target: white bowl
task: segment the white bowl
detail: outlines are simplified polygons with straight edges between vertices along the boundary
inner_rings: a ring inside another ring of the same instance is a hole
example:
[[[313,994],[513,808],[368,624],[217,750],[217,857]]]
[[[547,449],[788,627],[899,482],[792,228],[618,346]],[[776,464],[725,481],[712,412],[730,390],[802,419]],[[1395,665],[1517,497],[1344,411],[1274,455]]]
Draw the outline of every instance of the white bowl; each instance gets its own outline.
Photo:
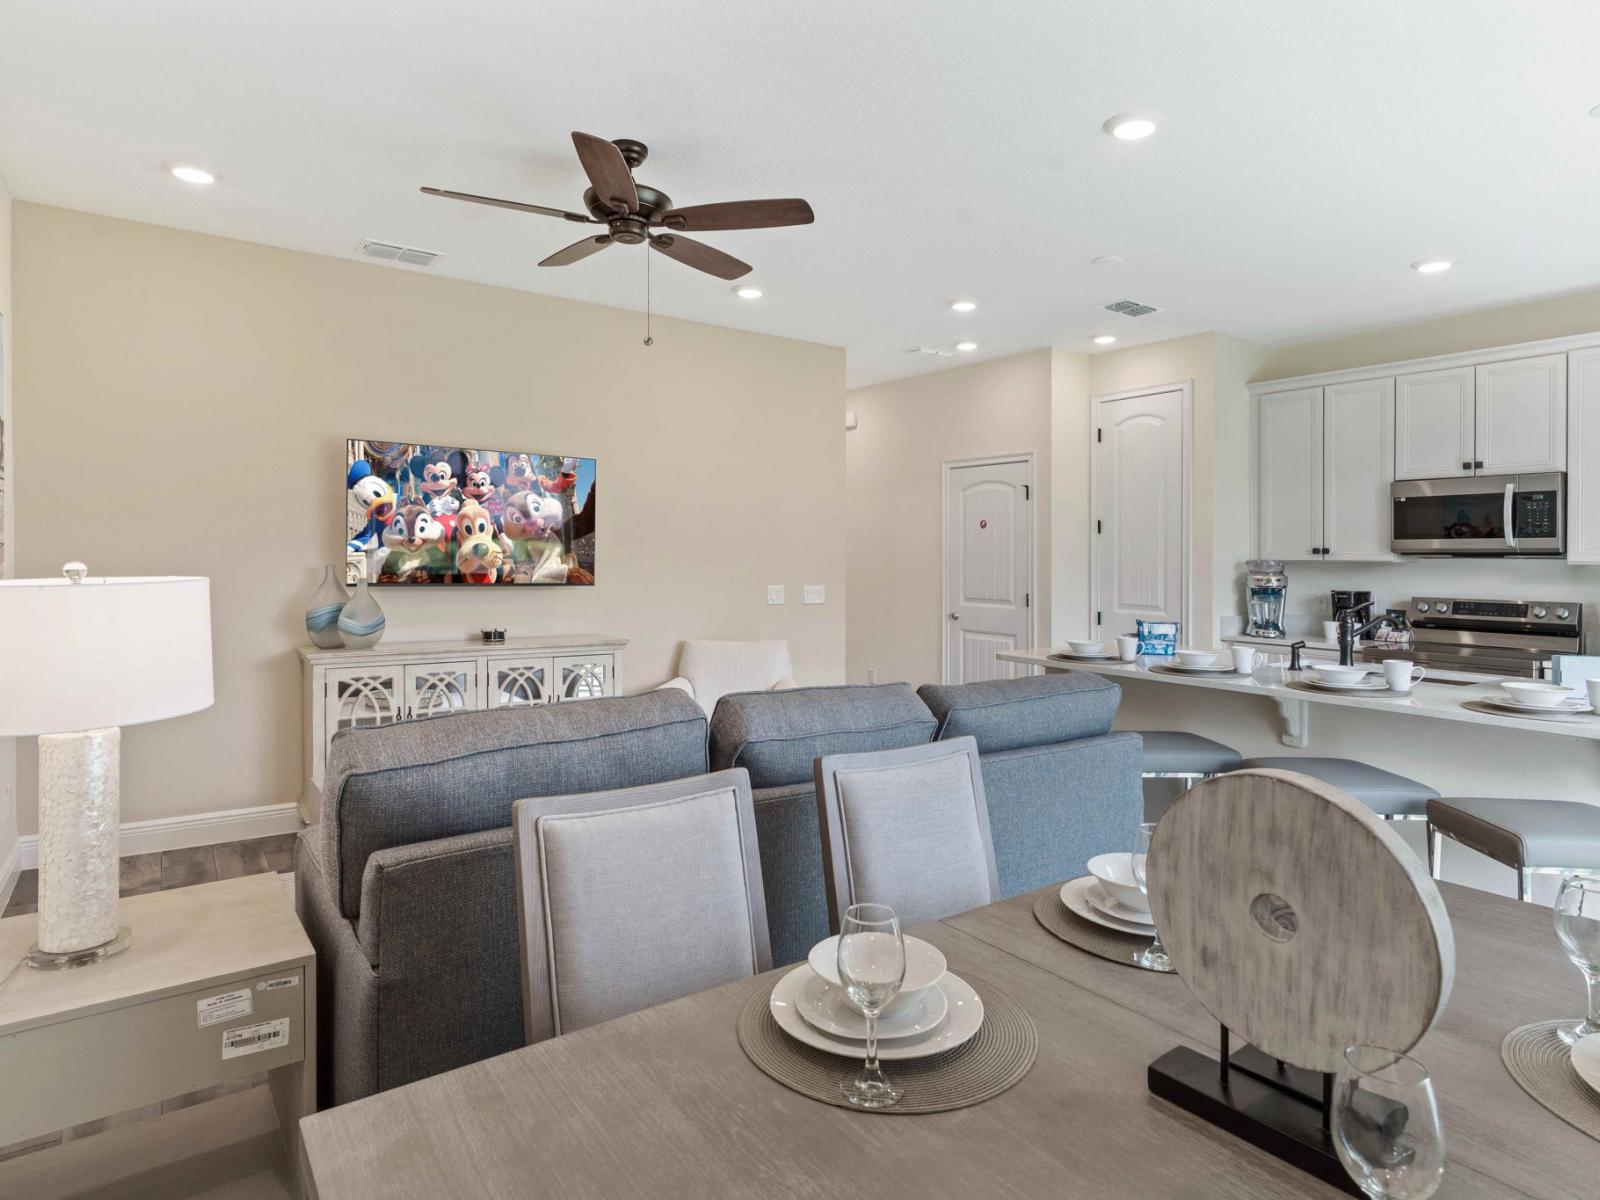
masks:
[[[1140,913],[1149,913],[1148,901],[1134,879],[1132,864],[1133,855],[1128,852],[1099,854],[1090,859],[1087,864],[1089,871],[1100,883],[1109,895],[1125,907]]]
[[[1074,654],[1085,656],[1097,656],[1104,653],[1104,641],[1069,641],[1068,645]]]
[[[1528,680],[1526,681],[1504,681],[1500,685],[1510,698],[1521,703],[1544,707],[1554,708],[1574,695],[1570,688],[1556,684]]]
[[[1191,667],[1214,665],[1218,656],[1216,651],[1196,648],[1179,648],[1174,651],[1174,656],[1180,665]]]
[[[1345,666],[1333,664],[1314,664],[1309,668],[1321,683],[1348,686],[1360,682],[1369,673],[1365,667]]]
[[[937,983],[946,974],[947,966],[943,953],[929,942],[907,935],[904,939],[906,955],[906,970],[901,995],[906,996]],[[813,972],[835,986],[841,986],[837,969],[839,935],[835,934],[817,943],[808,954],[808,962]]]

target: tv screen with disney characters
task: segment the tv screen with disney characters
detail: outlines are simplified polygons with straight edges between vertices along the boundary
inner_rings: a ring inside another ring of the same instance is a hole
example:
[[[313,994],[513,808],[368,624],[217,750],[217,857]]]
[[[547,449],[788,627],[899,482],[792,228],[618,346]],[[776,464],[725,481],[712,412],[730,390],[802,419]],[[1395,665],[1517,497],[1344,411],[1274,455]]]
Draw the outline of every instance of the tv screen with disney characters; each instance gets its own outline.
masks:
[[[410,443],[350,439],[347,444],[347,579],[353,584],[363,579],[378,585],[592,585],[595,580],[595,459],[531,451],[500,451]]]

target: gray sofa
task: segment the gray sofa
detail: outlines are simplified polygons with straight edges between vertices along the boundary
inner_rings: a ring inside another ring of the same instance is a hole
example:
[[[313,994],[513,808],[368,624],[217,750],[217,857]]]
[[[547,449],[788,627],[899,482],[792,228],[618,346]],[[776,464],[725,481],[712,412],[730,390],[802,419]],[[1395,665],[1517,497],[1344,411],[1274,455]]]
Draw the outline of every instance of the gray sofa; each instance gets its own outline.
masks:
[[[1056,675],[961,687],[822,687],[724,696],[710,721],[687,694],[671,689],[630,697],[473,712],[341,733],[331,743],[321,825],[303,832],[295,849],[297,909],[318,953],[319,1080],[322,1104],[342,1103],[516,1048],[524,1043],[510,809],[517,798],[629,787],[738,767],[750,773],[774,964],[795,962],[829,932],[813,771],[816,757],[888,749],[969,734],[979,742],[1002,892],[1013,894],[1081,872],[1087,856],[1130,846],[1141,810],[1139,735],[1107,732],[1121,692],[1097,675]]]
[[[323,1105],[341,1103],[516,1048],[524,1044],[511,823],[512,802],[520,798],[634,786],[701,774],[708,769],[705,713],[686,694],[674,690],[630,697],[474,712],[339,733],[330,744],[322,823],[301,833],[295,851],[296,907],[318,953],[318,1084]]]

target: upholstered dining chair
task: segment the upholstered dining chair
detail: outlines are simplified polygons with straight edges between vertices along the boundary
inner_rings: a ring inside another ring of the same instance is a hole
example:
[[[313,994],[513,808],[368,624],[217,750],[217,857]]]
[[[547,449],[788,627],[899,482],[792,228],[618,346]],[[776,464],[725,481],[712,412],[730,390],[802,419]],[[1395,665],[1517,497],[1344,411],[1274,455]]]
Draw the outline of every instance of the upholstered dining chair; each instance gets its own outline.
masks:
[[[816,780],[830,926],[838,932],[842,913],[852,904],[867,902],[893,906],[903,928],[995,902],[1001,895],[976,740],[969,736],[900,749],[820,757],[816,764]]]
[[[748,774],[740,768],[651,785],[588,794],[521,799],[512,806],[525,1034],[529,1044],[771,969],[771,954]]]

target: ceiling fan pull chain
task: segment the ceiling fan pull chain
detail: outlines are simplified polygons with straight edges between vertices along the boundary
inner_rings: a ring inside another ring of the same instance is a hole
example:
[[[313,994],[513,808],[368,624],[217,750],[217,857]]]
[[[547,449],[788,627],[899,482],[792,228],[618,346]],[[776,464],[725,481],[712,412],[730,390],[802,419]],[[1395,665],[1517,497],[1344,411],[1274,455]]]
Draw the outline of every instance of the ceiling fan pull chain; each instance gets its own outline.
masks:
[[[643,346],[648,347],[653,346],[653,338],[651,330],[651,278],[650,255],[645,254],[646,272],[646,336],[643,340]]]

